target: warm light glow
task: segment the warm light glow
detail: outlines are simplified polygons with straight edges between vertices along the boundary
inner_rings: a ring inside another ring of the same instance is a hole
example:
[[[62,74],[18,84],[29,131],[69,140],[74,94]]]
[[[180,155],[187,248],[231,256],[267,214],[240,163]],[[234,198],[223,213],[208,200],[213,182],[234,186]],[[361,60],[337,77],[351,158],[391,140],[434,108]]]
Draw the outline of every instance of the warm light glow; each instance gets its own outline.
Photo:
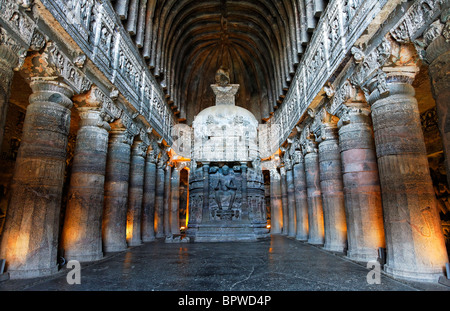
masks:
[[[271,228],[271,225],[267,225],[266,228],[269,229]]]
[[[169,151],[169,155],[172,162],[190,162],[191,159],[187,158],[184,157],[179,155],[171,148]]]
[[[180,230],[182,231],[186,229],[187,228],[183,226],[179,228],[181,229]]]
[[[133,235],[133,225],[132,221],[127,221],[126,234],[126,239],[127,241],[131,239]]]

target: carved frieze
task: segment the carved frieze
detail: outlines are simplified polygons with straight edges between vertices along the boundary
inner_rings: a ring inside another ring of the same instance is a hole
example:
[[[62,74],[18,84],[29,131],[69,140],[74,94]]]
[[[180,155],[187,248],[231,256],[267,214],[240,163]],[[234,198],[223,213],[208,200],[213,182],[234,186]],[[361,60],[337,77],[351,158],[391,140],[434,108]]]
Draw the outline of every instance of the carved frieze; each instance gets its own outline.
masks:
[[[420,0],[414,2],[402,19],[394,26],[390,33],[399,43],[407,43],[412,41],[418,37],[430,23],[434,21],[440,13],[443,5],[447,0]]]
[[[79,69],[57,46],[53,43],[48,43],[47,50],[49,57],[50,64],[55,67],[60,77],[61,77],[73,88],[76,93],[83,93],[89,90],[92,86],[92,82],[88,79],[85,76]]]
[[[110,1],[96,0],[65,1],[61,0],[42,0],[42,3],[74,40],[92,62],[110,81],[125,98],[150,124],[164,139],[168,144],[172,142],[170,127],[176,123],[172,110],[168,107],[161,87],[147,68],[140,54],[127,34]]]
[[[377,1],[347,0],[345,1],[330,1],[320,20],[314,35],[302,60],[299,65],[292,84],[296,86],[293,92],[294,87],[290,88],[281,106],[269,121],[271,125],[278,124],[282,130],[277,140],[279,146],[287,139],[293,128],[306,112],[309,105],[321,90],[331,75],[344,59],[362,33],[386,4],[387,0]],[[366,82],[366,73],[375,71],[373,64],[381,54],[377,52],[376,59],[369,57],[360,76],[353,78],[360,82]],[[294,119],[288,118],[291,101],[295,96],[298,102],[299,112]],[[362,54],[356,54],[355,60],[362,61]],[[353,84],[360,85],[353,80]]]

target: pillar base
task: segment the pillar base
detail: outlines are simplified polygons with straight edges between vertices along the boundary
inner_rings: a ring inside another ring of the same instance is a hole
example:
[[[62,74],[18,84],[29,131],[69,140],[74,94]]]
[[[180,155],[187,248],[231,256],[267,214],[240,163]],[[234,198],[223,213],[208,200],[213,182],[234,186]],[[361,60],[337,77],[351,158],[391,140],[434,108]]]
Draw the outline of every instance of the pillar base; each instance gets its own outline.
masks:
[[[143,244],[142,241],[132,241],[128,243],[128,247],[141,246]]]
[[[343,245],[329,245],[325,244],[323,248],[323,250],[330,251],[330,252],[343,253],[344,251],[345,246]]]
[[[324,242],[321,238],[320,240],[314,239],[308,239],[307,243],[312,245],[316,245],[323,246],[324,244]]]
[[[65,251],[64,257],[67,262],[71,260],[75,260],[81,262],[89,262],[101,260],[103,257],[103,252],[90,254],[78,254],[72,253]]]
[[[7,273],[8,271],[11,280],[16,279],[29,279],[33,278],[49,276],[54,274],[58,272],[58,266],[56,263],[56,265],[50,268],[35,269],[29,270],[12,270],[8,269]]]
[[[106,246],[104,247],[104,251],[105,253],[112,252],[119,252],[127,250],[127,245],[112,245],[110,246]]]
[[[400,279],[409,281],[424,282],[438,282],[439,278],[444,275],[443,273],[443,269],[435,268],[437,269],[428,269],[428,271],[423,271],[415,270],[411,271],[398,269],[385,265],[384,270],[388,275],[396,279]]]
[[[152,242],[156,240],[156,238],[154,237],[150,237],[152,238],[144,238],[142,241],[143,243]]]
[[[346,256],[348,259],[353,261],[365,263],[371,261],[376,261],[378,258],[378,254],[377,250],[365,250],[367,251],[361,250],[363,251],[358,250],[354,251],[348,250],[347,252],[347,256]]]
[[[308,241],[308,236],[304,236],[298,235],[294,238],[299,241],[306,242]]]

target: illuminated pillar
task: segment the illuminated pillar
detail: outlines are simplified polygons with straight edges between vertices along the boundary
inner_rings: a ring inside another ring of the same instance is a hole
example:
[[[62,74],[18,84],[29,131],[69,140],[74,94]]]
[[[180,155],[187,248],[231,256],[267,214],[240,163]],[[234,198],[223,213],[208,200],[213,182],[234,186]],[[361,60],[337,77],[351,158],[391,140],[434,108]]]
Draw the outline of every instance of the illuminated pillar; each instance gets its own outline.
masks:
[[[320,186],[322,194],[325,239],[324,248],[325,250],[337,252],[343,252],[346,246],[347,232],[343,186],[341,167],[341,162],[338,138],[338,132],[336,124],[332,122],[326,122],[324,121],[321,126],[321,135],[318,141],[320,174]]]
[[[287,232],[289,237],[295,238],[296,234],[296,201],[294,189],[294,183],[292,165],[289,158],[287,165],[286,176],[288,209],[289,218],[288,219],[288,230]]]
[[[170,213],[171,205],[171,176],[172,166],[168,164],[165,169],[164,191],[164,201],[163,199],[164,205],[163,226],[164,236],[166,237],[171,235]]]
[[[155,220],[155,224],[156,238],[160,238],[164,237],[164,225],[163,221],[164,217],[164,192],[165,172],[164,167],[166,164],[162,157],[157,164],[156,176],[155,209],[155,215],[154,213]]]
[[[108,132],[110,128],[109,124],[105,121],[101,111],[101,103],[93,96],[92,91],[90,95],[78,102],[78,108],[80,120],[71,172],[68,200],[65,213],[65,220],[62,235],[62,246],[64,250],[64,259],[69,260],[77,260],[81,262],[98,260],[103,257],[102,246],[102,217],[104,202],[104,187],[107,151],[108,147]],[[89,103],[95,106],[88,107]]]
[[[436,205],[436,199],[430,174],[417,101],[414,96],[415,92],[411,84],[418,69],[411,63],[415,56],[405,47],[401,47],[401,55],[397,63],[399,67],[392,67],[384,68],[382,72],[368,84],[371,93],[368,101],[371,105],[376,149],[377,154],[385,225],[387,256],[386,272],[396,277],[422,281],[436,281],[441,276],[448,258],[438,211]],[[404,63],[409,66],[400,66]]]
[[[127,222],[126,237],[128,246],[137,246],[142,244],[141,233],[141,226],[142,206],[144,186],[145,159],[146,151],[148,145],[144,142],[136,139],[132,146],[131,155],[130,172],[129,187],[128,191],[129,195],[128,199]]]
[[[339,128],[339,139],[341,155],[345,202],[347,225],[348,248],[347,257],[353,260],[365,262],[377,260],[379,247],[385,247],[385,243],[380,183],[379,184],[378,169],[370,113],[370,109],[364,101],[350,100],[345,104],[347,107],[338,124]]]
[[[47,275],[57,272],[57,258],[59,221],[66,161],[66,150],[68,139],[73,91],[66,84],[47,78],[33,78],[31,85],[32,92],[24,123],[22,141],[18,152],[14,174],[11,187],[11,195],[7,211],[0,251],[0,258],[6,259],[7,269],[11,278],[29,278]]]
[[[131,144],[132,144],[134,135],[127,130],[119,120],[113,123],[108,146],[108,150],[105,183],[105,192],[103,220],[102,229],[104,252],[115,252],[122,251],[127,249],[126,237],[128,194],[130,171]]]
[[[170,229],[172,234],[180,234],[180,225],[179,212],[180,184],[180,174],[181,170],[179,166],[175,164],[172,174],[171,183],[171,200],[170,219]]]
[[[426,50],[426,59],[429,63],[429,73],[431,80],[432,93],[436,103],[436,108],[438,120],[438,125],[441,136],[445,158],[448,185],[450,185],[450,110],[449,106],[450,92],[450,43],[448,31],[438,36],[431,42]],[[446,22],[446,27],[450,27],[450,19],[447,13],[442,15],[442,22]]]
[[[306,179],[304,167],[304,160],[303,155],[301,151],[297,150],[294,154],[293,161],[294,195],[295,193],[296,219],[296,239],[302,241],[307,241],[308,239],[309,228],[308,219],[308,207],[307,194]]]
[[[287,189],[286,176],[286,169],[284,166],[280,167],[281,187],[281,191],[282,197],[281,195],[282,203],[282,230],[281,234],[287,236],[288,234],[289,220],[288,199]]]
[[[210,221],[209,202],[208,198],[209,194],[209,167],[210,169],[209,163],[203,163],[202,169],[203,177],[203,190],[202,211],[202,221],[200,221],[204,224]]]
[[[281,176],[276,168],[270,168],[270,190],[271,212],[271,234],[281,234],[282,226],[282,210],[281,187]]]
[[[323,207],[319,175],[319,164],[316,143],[310,140],[306,140],[307,148],[303,149],[305,153],[304,158],[307,192],[308,208],[309,234],[308,239],[308,243],[316,245],[324,244],[324,228]]]
[[[248,220],[250,211],[248,199],[247,175],[248,170],[247,163],[245,162],[241,162],[242,185],[242,209],[246,212],[242,213],[241,219],[244,220]]]
[[[143,199],[142,212],[142,239],[143,243],[153,241],[155,240],[155,210],[156,188],[156,170],[157,172],[156,163],[158,155],[157,150],[149,149],[147,153],[146,160],[145,168],[144,187]]]

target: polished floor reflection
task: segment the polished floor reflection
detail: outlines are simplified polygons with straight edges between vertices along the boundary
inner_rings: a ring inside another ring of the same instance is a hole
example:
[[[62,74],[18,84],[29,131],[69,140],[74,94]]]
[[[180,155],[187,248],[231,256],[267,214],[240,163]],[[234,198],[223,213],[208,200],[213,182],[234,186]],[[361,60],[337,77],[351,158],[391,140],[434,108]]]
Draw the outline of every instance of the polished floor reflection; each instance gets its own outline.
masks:
[[[70,269],[62,268],[57,275],[40,279],[7,281],[0,283],[0,290],[17,290],[96,291],[130,290],[151,291],[171,291],[175,290],[198,291],[332,291],[340,290],[345,291],[361,290],[366,291],[379,291],[449,290],[449,288],[436,284],[412,283],[400,282],[381,274],[381,284],[367,284],[368,269],[364,266],[357,264],[344,258],[311,245],[280,236],[274,236],[269,240],[251,243],[199,243],[167,244],[162,241],[158,241],[131,248],[122,253],[108,254],[102,261],[81,265],[81,284],[69,285],[66,277]]]

